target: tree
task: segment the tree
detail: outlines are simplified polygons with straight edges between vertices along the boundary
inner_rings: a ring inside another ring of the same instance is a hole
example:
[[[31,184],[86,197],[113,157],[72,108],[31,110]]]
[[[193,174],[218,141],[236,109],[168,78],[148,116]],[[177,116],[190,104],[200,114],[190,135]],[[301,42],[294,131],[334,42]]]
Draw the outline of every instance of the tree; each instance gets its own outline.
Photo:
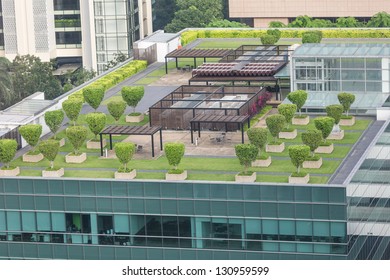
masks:
[[[82,108],[83,102],[81,99],[77,98],[69,98],[62,103],[62,107],[67,117],[72,121],[74,126],[76,125],[76,122]]]
[[[285,126],[286,120],[284,116],[279,114],[274,114],[276,115],[272,115],[266,118],[266,123],[269,130],[271,134],[274,138],[274,143],[276,143],[278,138],[279,134]]]
[[[86,119],[85,119],[89,127],[89,128],[94,135],[94,141],[97,141],[97,136],[104,128],[106,124],[106,114],[99,112],[93,112],[95,113],[90,113],[86,115]]]
[[[269,28],[285,28],[286,26],[285,24],[279,21],[271,21],[269,24]]]
[[[42,133],[42,126],[38,124],[26,124],[28,125],[23,125],[18,128],[19,132],[26,142],[34,149],[36,146],[39,140]]]
[[[334,120],[335,126],[334,128],[336,132],[340,130],[339,125],[340,120],[344,109],[342,105],[336,104],[332,105],[330,105],[326,106],[326,110],[327,116],[333,118]]]
[[[59,151],[60,146],[59,141],[55,140],[49,140],[51,139],[47,140],[41,141],[38,147],[39,151],[43,154],[44,157],[50,161],[50,169],[53,169],[54,167],[54,161]]]
[[[96,71],[95,71],[92,69],[89,70],[83,67],[78,69],[70,75],[71,84],[75,87],[76,87],[90,80],[96,76],[97,75]]]
[[[265,128],[251,128],[249,129],[248,129],[247,133],[250,143],[254,145],[258,148],[258,153],[257,157],[260,158],[261,154],[261,151],[265,149],[264,148],[267,142],[268,138],[268,130]]]
[[[353,27],[360,27],[362,25],[356,18],[352,17],[341,17],[336,19],[336,27],[344,28]]]
[[[14,97],[13,90],[12,78],[9,71],[10,71],[10,61],[6,58],[1,56],[0,61],[0,110],[4,109],[12,105],[15,99]]]
[[[291,92],[287,95],[287,99],[291,102],[296,105],[299,112],[299,116],[301,116],[301,109],[304,105],[307,99],[308,94],[307,93],[306,91],[302,90],[298,90]]]
[[[340,103],[343,107],[343,109],[346,114],[346,116],[348,116],[351,105],[354,103],[355,99],[355,95],[351,93],[341,92],[343,93],[339,93],[337,96]]]
[[[217,20],[215,20],[209,23],[208,23],[206,27],[211,28],[248,28],[251,27],[243,23],[235,21],[231,21],[224,19],[223,20],[219,19]]]
[[[292,145],[288,147],[289,154],[291,161],[293,164],[297,169],[297,174],[300,174],[300,167],[301,169],[303,163],[308,157],[310,153],[310,149],[309,146],[303,145]]]
[[[244,173],[247,174],[247,170],[251,165],[251,164],[256,158],[258,154],[258,149],[255,145],[251,144],[237,144],[239,145],[235,145],[235,151],[236,155],[238,158],[240,163],[244,168]]]
[[[261,36],[260,39],[262,44],[265,45],[275,45],[278,40],[277,39],[274,35],[264,34],[266,35]]]
[[[333,118],[329,117],[316,117],[318,118],[314,119],[314,122],[316,129],[320,130],[322,134],[322,136],[324,143],[326,143],[326,139],[330,134],[332,131],[333,126],[335,121],[334,120]]]
[[[389,14],[386,12],[380,12],[376,14],[368,21],[367,26],[370,27],[390,27],[390,14]]]
[[[279,41],[280,37],[281,39],[281,31],[277,29],[268,29],[267,32],[267,34],[274,36],[276,38],[276,42]]]
[[[304,144],[310,147],[311,154],[312,158],[314,155],[314,151],[318,148],[322,141],[322,132],[319,130],[309,130],[307,131],[302,133],[301,137]]]
[[[121,90],[121,94],[123,99],[127,104],[128,106],[133,107],[133,113],[135,113],[135,108],[144,96],[144,87],[142,86],[123,86]]]
[[[110,114],[115,120],[117,122],[121,117],[124,113],[127,103],[122,100],[117,100],[119,101],[113,100],[107,104],[107,108]]]
[[[312,18],[306,15],[302,16],[298,16],[295,20],[288,24],[288,27],[300,28],[305,27],[309,27],[310,24],[312,20]]]
[[[10,167],[9,163],[12,161],[15,156],[17,149],[17,145],[18,147],[16,140],[12,139],[0,139],[0,162],[4,163],[5,167],[8,168]]]
[[[66,130],[66,135],[69,140],[71,143],[74,149],[74,155],[79,155],[79,150],[85,141],[87,137],[87,131],[86,127],[82,126],[71,126],[73,127],[68,127]]]
[[[296,111],[297,110],[297,106],[294,104],[282,104],[278,105],[278,112],[285,117],[287,127],[285,128],[289,129],[289,127]]]
[[[123,169],[121,168],[117,171],[122,172],[128,172],[130,171],[127,167],[128,162],[131,160],[135,152],[135,144],[130,142],[122,142],[115,144],[114,150],[116,155],[119,160],[123,165]]]
[[[155,12],[156,18],[153,22],[153,30],[164,30],[165,26],[170,22],[171,22],[173,18],[176,11],[177,11],[176,0],[160,0],[155,2],[154,10]]]
[[[53,138],[56,139],[56,134],[62,123],[64,119],[64,113],[60,108],[59,110],[47,111],[44,116],[45,122],[46,124],[54,135]]]
[[[302,42],[303,44],[308,43],[320,43],[322,39],[322,32],[320,31],[305,31],[307,32],[303,32],[302,37]]]
[[[114,58],[110,61],[109,61],[105,67],[106,71],[107,70],[116,66],[125,61],[129,58],[129,56],[125,54],[120,51],[119,52],[114,54]]]
[[[83,89],[83,95],[85,102],[87,102],[91,107],[95,109],[95,112],[100,105],[104,97],[105,91],[103,87],[101,86],[94,86],[90,85],[92,86],[88,86]]]
[[[185,145],[182,143],[166,143],[165,145],[164,143],[164,148],[165,154],[167,158],[169,165],[173,166],[174,169],[177,170],[177,168],[181,160],[184,155],[185,149]]]

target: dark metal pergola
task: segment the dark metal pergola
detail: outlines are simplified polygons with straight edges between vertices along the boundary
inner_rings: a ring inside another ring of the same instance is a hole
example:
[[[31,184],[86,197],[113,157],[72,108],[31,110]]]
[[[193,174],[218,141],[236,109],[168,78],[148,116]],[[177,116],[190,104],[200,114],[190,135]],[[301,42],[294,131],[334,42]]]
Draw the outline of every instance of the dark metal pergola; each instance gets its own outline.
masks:
[[[219,49],[185,49],[181,48],[183,49],[178,49],[173,51],[169,53],[165,56],[165,69],[167,74],[168,72],[168,64],[167,59],[170,58],[175,58],[176,66],[177,69],[178,67],[178,58],[193,58],[194,60],[194,68],[198,67],[197,66],[196,63],[196,59],[199,58],[203,58],[204,62],[206,62],[207,58],[220,58],[224,57],[229,54],[233,50]]]
[[[230,124],[238,124],[241,130],[242,139],[242,143],[244,143],[244,123],[247,122],[248,126],[249,129],[250,125],[250,119],[249,115],[240,116],[226,115],[215,115],[203,114],[195,117],[190,121],[191,141],[192,144],[193,142],[193,138],[194,124],[198,124],[198,135],[199,139],[201,137],[200,130],[200,123],[221,123],[225,124],[225,129],[227,133],[227,125]]]
[[[109,126],[104,129],[100,134],[100,138],[101,156],[103,156],[103,135],[105,134],[109,134],[110,146],[111,151],[113,147],[112,142],[112,136],[113,134],[120,135],[150,135],[151,137],[152,151],[152,156],[153,158],[155,154],[154,151],[154,134],[158,132],[160,132],[160,150],[164,149],[163,148],[162,137],[162,127],[160,126],[132,126],[112,125],[114,126]]]

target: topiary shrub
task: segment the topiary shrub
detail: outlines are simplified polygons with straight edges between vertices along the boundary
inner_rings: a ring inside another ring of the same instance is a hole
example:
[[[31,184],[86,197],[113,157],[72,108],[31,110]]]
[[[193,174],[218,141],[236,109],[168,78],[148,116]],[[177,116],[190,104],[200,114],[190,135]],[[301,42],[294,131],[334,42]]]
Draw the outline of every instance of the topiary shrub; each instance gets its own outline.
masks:
[[[266,34],[260,37],[260,39],[262,44],[265,45],[275,45],[278,40],[279,39],[273,35]]]
[[[249,129],[248,129],[247,133],[250,143],[254,145],[258,148],[258,153],[257,158],[261,159],[261,151],[263,151],[267,143],[268,137],[268,129],[264,128],[251,128]]]
[[[50,140],[45,140],[41,142],[40,143],[38,147],[39,151],[43,154],[44,157],[50,161],[50,169],[54,169],[54,161],[59,151],[60,146],[59,142],[60,141],[48,139]]]
[[[240,164],[244,167],[244,174],[241,175],[250,175],[253,173],[251,172],[250,171],[251,174],[249,174],[247,170],[251,165],[251,164],[256,158],[258,154],[258,149],[255,145],[251,144],[237,144],[239,145],[235,145],[235,151],[236,155],[239,160]]]
[[[304,161],[308,158],[310,154],[310,150],[309,146],[303,145],[292,145],[288,147],[289,154],[291,161],[293,164],[297,169],[297,170],[296,174],[292,174],[298,176],[304,175],[300,172],[300,168],[301,168]]]
[[[314,122],[316,129],[320,130],[322,134],[323,142],[326,143],[326,139],[330,134],[334,125],[334,119],[330,117],[318,117],[314,119]]]
[[[276,41],[275,44],[281,37],[281,31],[277,29],[268,29],[267,32],[268,35],[271,35],[275,37]]]
[[[100,105],[104,97],[105,91],[104,87],[96,85],[90,85],[83,89],[83,95],[85,102],[87,102],[90,106],[96,110]]]
[[[107,118],[105,114],[100,112],[93,112],[95,113],[90,113],[86,115],[86,119],[85,119],[89,127],[89,128],[94,135],[94,141],[97,141],[97,136],[104,128],[105,127]]]
[[[126,86],[121,89],[121,94],[123,99],[127,104],[129,106],[133,108],[133,114],[135,114],[135,108],[144,96],[144,87],[142,86]]]
[[[167,158],[169,165],[170,165],[176,170],[181,160],[184,155],[185,149],[185,145],[182,143],[166,143],[165,145],[164,143],[164,148],[165,154]]]
[[[355,99],[355,95],[351,93],[341,92],[343,93],[339,93],[337,96],[340,103],[343,107],[343,109],[346,114],[346,116],[348,116],[351,105],[354,103]]]
[[[278,142],[277,140],[279,136],[279,134],[285,126],[286,120],[284,116],[279,114],[274,114],[276,115],[272,115],[266,118],[266,124],[271,134],[274,138],[274,141],[272,141],[276,144]]]
[[[116,144],[115,144],[114,148],[115,152],[116,155],[123,167],[119,168],[117,172],[122,172],[126,173],[131,171],[127,166],[128,163],[132,158],[135,152],[135,144],[130,142],[121,142]]]
[[[322,32],[317,30],[318,31],[309,31],[303,32],[302,37],[302,42],[303,44],[308,43],[320,43],[322,39]]]
[[[69,119],[69,120],[73,121],[73,124],[75,127],[77,119],[80,113],[82,108],[83,102],[81,99],[77,98],[72,98],[74,99],[69,99],[65,100],[62,104],[62,107],[66,115]]]
[[[291,92],[287,95],[287,99],[291,102],[296,105],[299,112],[299,116],[301,117],[302,116],[301,111],[301,109],[304,105],[307,99],[308,94],[307,93],[306,91],[302,90],[298,90]]]
[[[302,133],[301,138],[302,138],[302,142],[306,145],[309,146],[311,153],[311,157],[314,157],[315,155],[314,151],[318,148],[322,141],[322,132],[319,130],[309,130],[307,131]]]
[[[45,112],[44,119],[46,124],[49,128],[52,133],[54,134],[53,138],[56,139],[56,134],[62,123],[64,119],[64,112],[61,109],[57,110],[49,111]]]
[[[291,124],[292,119],[297,109],[297,106],[294,104],[281,104],[276,108],[278,108],[278,112],[285,117],[286,123],[286,128],[289,129]]]
[[[17,145],[18,147],[16,140],[12,139],[0,139],[0,162],[4,164],[6,169],[10,168],[10,167],[9,163],[12,161],[15,156],[17,149]]]
[[[107,108],[110,114],[115,120],[117,123],[123,114],[126,108],[126,102],[125,102],[122,100],[117,100],[119,101],[112,100],[107,104]]]
[[[28,124],[19,127],[19,132],[24,139],[33,149],[34,150],[39,140],[42,133],[42,126],[38,124]]]
[[[342,105],[336,104],[332,105],[326,106],[326,110],[327,116],[333,118],[334,120],[335,125],[334,126],[334,130],[335,132],[339,132],[340,130],[339,124],[343,111],[344,110]]]
[[[73,127],[68,127],[66,130],[66,135],[69,140],[71,143],[74,149],[73,154],[76,155],[80,155],[79,150],[85,141],[87,137],[87,132],[88,134],[87,128],[83,126],[71,126]]]

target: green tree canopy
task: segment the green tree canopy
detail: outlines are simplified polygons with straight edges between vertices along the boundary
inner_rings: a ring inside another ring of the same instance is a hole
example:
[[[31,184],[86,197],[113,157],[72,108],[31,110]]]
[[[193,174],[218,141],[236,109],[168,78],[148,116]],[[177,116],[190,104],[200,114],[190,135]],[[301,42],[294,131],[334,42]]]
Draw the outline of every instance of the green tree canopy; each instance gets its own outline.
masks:
[[[260,37],[260,39],[262,44],[265,45],[275,45],[278,40],[274,35],[266,34]]]
[[[306,91],[302,90],[298,90],[291,92],[287,95],[287,99],[291,102],[296,105],[299,112],[300,117],[301,115],[301,109],[304,105],[307,99],[307,97],[308,95]]]
[[[127,103],[122,100],[112,100],[107,104],[107,108],[110,114],[115,120],[117,122],[121,117],[124,113]]]
[[[303,44],[308,43],[320,43],[322,39],[322,32],[317,30],[318,31],[307,31],[303,32],[302,37],[302,42]]]
[[[62,107],[66,115],[69,119],[69,120],[73,121],[73,125],[76,125],[76,122],[79,115],[81,111],[83,105],[83,101],[79,98],[69,98],[62,103]]]
[[[153,30],[164,30],[166,25],[170,22],[171,22],[177,9],[176,0],[160,0],[155,2],[154,10],[155,12],[156,18],[153,23]]]
[[[54,135],[54,137],[52,138],[56,139],[56,134],[62,123],[64,119],[64,113],[60,108],[59,110],[47,111],[44,116],[45,122],[46,124]]]
[[[181,160],[184,155],[185,149],[185,145],[182,143],[165,143],[164,146],[165,155],[168,161],[169,165],[173,166],[174,169],[178,169],[177,168]]]
[[[87,137],[87,128],[83,126],[71,126],[73,127],[68,127],[66,130],[66,135],[72,145],[74,149],[74,152],[72,152],[76,155],[79,155],[79,150],[85,141]]]
[[[277,142],[277,140],[279,136],[279,134],[285,126],[286,122],[286,120],[284,116],[279,114],[274,114],[276,115],[272,115],[266,118],[266,124],[271,134],[274,138],[274,142]]]
[[[18,128],[19,132],[24,139],[31,147],[35,148],[39,140],[42,133],[42,126],[39,124],[26,124],[28,125],[23,125]]]
[[[258,154],[258,149],[255,145],[251,144],[237,144],[239,145],[235,145],[235,151],[236,155],[239,160],[240,164],[244,167],[244,172],[247,173],[247,169],[251,166],[251,164],[256,158]]]
[[[333,118],[329,117],[318,117],[314,119],[314,122],[316,129],[320,130],[322,134],[323,141],[326,142],[326,138],[330,135],[331,132],[335,122]]]
[[[298,174],[300,173],[300,169],[303,163],[308,157],[310,153],[310,149],[309,146],[303,145],[292,145],[288,147],[289,154],[291,161],[296,168],[297,168],[297,172]]]
[[[332,104],[334,105],[330,105],[326,106],[326,110],[327,116],[333,118],[335,122],[336,125],[339,124],[342,114],[344,109],[342,105],[336,104]]]
[[[11,63],[10,62],[7,58],[1,56],[0,61],[0,110],[4,109],[10,106],[14,103],[15,99],[15,97],[13,91],[13,87],[12,78],[10,72],[10,67]]]
[[[208,23],[206,27],[211,28],[248,28],[251,27],[243,23],[235,21],[230,21],[226,19],[217,19],[219,20],[215,20],[209,23]]]
[[[282,104],[278,105],[278,113],[284,116],[286,121],[287,129],[289,129],[289,127],[296,111],[297,110],[297,106],[294,104]]]
[[[309,130],[305,132],[304,132],[301,134],[302,142],[306,145],[310,147],[311,155],[312,156],[314,156],[314,151],[318,148],[322,141],[322,132],[319,130]]]
[[[285,28],[286,26],[285,24],[279,21],[271,21],[269,24],[269,28]]]
[[[129,163],[133,156],[135,152],[135,144],[130,142],[120,142],[116,144],[115,145],[114,147],[115,153],[121,164],[122,163],[123,164],[123,168],[124,172],[128,172],[131,170],[128,170],[127,165]],[[118,169],[121,170],[123,169]]]
[[[83,95],[85,102],[87,102],[90,106],[96,110],[100,105],[104,97],[105,91],[103,87],[101,86],[93,86],[92,85],[85,87],[83,90]]]
[[[50,161],[50,168],[53,169],[54,167],[54,161],[59,151],[60,146],[59,142],[60,141],[48,139],[50,140],[45,140],[41,142],[40,143],[38,147],[39,151],[43,154],[44,157]]]
[[[142,86],[123,86],[121,90],[121,94],[123,99],[127,104],[129,106],[133,108],[133,112],[135,112],[135,108],[144,96],[144,87]]]
[[[264,128],[249,128],[247,132],[248,137],[251,144],[255,145],[258,149],[258,157],[260,157],[262,149],[263,151],[267,142],[268,138],[268,129]]]
[[[390,27],[390,14],[387,14],[389,13],[383,11],[376,14],[368,21],[367,26],[370,27]]]
[[[85,119],[89,127],[89,128],[94,135],[94,139],[95,141],[97,140],[97,136],[104,128],[106,124],[106,120],[107,120],[106,114],[99,112],[93,112],[95,113],[90,113],[86,115],[86,119]]]
[[[337,96],[340,103],[343,107],[343,109],[347,116],[348,116],[349,112],[351,106],[355,100],[355,95],[351,93],[341,92],[343,93],[339,93],[338,96]]]
[[[361,24],[356,18],[352,17],[341,17],[336,19],[336,26],[342,28],[347,28],[358,27],[362,26],[362,22]]]
[[[13,159],[15,156],[17,149],[17,145],[18,147],[16,140],[12,139],[0,139],[0,162],[4,163],[5,167],[8,168],[9,168],[9,164]]]

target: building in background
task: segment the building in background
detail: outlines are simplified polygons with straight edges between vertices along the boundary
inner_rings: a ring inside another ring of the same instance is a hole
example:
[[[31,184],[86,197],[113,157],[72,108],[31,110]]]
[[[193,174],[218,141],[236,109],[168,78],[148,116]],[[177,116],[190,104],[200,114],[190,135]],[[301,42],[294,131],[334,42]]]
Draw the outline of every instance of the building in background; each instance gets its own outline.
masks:
[[[38,0],[31,1],[26,0],[0,0],[0,56],[4,56],[11,60],[17,55],[24,55],[29,54],[39,56],[44,62],[56,58],[60,65],[66,63],[81,63],[84,67],[102,72],[107,62],[113,60],[118,52],[132,56],[132,47],[134,42],[152,33],[152,6],[155,1],[149,0]]]
[[[313,0],[309,1],[305,0],[244,0],[229,0],[229,14],[230,18],[240,18],[254,27],[268,27],[269,22],[274,21],[280,21],[287,24],[298,16],[305,15],[316,18],[333,19],[340,17],[354,17],[360,19],[368,19],[378,12],[386,11],[390,11],[390,2],[382,0],[374,0],[370,1],[362,0],[345,0],[341,1],[335,0]]]

